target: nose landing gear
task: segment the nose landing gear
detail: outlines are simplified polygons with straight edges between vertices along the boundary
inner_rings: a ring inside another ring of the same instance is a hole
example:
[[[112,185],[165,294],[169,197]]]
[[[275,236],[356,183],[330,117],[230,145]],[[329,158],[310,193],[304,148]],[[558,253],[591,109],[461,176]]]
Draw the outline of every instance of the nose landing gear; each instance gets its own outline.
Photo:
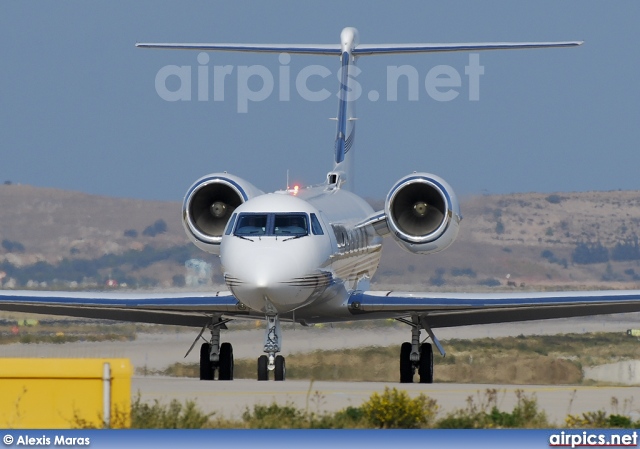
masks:
[[[257,367],[257,375],[258,381],[265,381],[269,380],[269,372],[274,370],[274,381],[284,381],[286,377],[286,371],[285,358],[281,355],[276,355],[280,350],[281,332],[279,319],[277,315],[266,315],[267,324],[267,328],[265,332],[265,338],[264,351],[268,355],[263,355],[258,358]]]

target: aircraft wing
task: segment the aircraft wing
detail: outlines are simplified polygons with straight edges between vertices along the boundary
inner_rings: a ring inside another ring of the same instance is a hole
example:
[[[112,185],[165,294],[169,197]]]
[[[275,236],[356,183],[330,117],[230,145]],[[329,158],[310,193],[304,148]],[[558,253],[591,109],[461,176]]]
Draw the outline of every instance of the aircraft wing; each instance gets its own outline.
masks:
[[[431,328],[548,319],[619,313],[640,312],[640,290],[621,290],[617,291],[528,292],[500,293],[422,293],[387,291],[377,291],[353,292],[348,301],[348,307],[355,317],[359,315],[366,315],[370,318],[396,317],[417,314],[423,316]]]
[[[247,309],[229,292],[146,293],[98,292],[73,292],[0,290],[0,310],[51,315],[58,315],[98,319],[105,319],[160,324],[202,327],[214,313],[229,316],[249,315]]]

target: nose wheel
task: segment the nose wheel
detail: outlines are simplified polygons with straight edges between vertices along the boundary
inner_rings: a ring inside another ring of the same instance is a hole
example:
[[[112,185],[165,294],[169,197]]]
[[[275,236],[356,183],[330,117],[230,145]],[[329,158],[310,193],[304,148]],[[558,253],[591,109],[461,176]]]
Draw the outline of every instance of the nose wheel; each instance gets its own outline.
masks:
[[[265,355],[261,355],[258,359],[257,365],[257,369],[258,381],[268,381],[269,379],[268,362],[268,357]]]
[[[284,381],[286,377],[286,370],[285,359],[283,356],[279,355],[275,357],[274,379],[277,381]]]
[[[258,381],[265,381],[269,380],[269,372],[274,370],[274,381],[284,381],[286,377],[286,371],[285,358],[280,355],[276,355],[280,350],[281,332],[279,319],[277,315],[266,315],[267,327],[265,333],[265,337],[264,352],[268,355],[263,355],[258,358],[257,365],[257,375]]]
[[[275,357],[272,371],[274,372],[274,381],[284,381],[286,378],[286,369],[285,358],[280,355]],[[269,375],[269,358],[267,355],[263,355],[258,358],[257,365],[257,373],[258,381],[269,381]]]

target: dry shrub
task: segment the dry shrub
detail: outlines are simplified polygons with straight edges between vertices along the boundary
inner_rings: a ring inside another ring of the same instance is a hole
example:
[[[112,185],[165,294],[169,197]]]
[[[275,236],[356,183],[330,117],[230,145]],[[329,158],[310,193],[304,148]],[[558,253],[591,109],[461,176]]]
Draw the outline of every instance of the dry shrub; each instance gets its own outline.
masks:
[[[361,407],[366,418],[372,426],[387,429],[398,428],[411,429],[424,427],[428,426],[435,417],[438,410],[438,406],[436,401],[422,394],[412,399],[409,396],[406,391],[400,391],[395,388],[391,389],[390,390],[387,386],[382,394],[374,393]]]
[[[508,357],[492,358],[471,363],[467,361],[449,365],[439,366],[435,373],[435,381],[446,382],[483,383],[528,384],[571,384],[580,383],[582,379],[582,371],[578,366],[570,361],[546,356],[531,356],[529,357]]]

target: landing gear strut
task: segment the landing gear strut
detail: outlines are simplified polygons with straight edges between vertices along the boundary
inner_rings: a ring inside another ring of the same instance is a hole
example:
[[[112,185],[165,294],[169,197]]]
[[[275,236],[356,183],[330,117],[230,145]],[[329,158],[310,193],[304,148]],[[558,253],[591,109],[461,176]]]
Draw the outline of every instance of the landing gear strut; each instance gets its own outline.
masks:
[[[229,319],[224,320],[219,317],[215,317],[206,325],[205,325],[194,343],[201,337],[205,329],[209,329],[211,333],[210,341],[202,344],[200,350],[200,380],[214,380],[216,369],[218,372],[218,380],[233,380],[234,362],[232,345],[227,342],[220,344],[220,329],[226,329],[226,323],[230,321]],[[187,353],[187,356],[193,347],[193,345]]]
[[[258,358],[257,367],[257,375],[258,381],[265,381],[269,380],[269,372],[274,370],[274,380],[279,381],[284,381],[286,377],[286,373],[285,358],[280,355],[276,355],[280,350],[281,332],[279,319],[277,315],[266,315],[267,327],[265,334],[264,352],[268,355],[263,355]]]
[[[420,343],[420,334],[422,327],[426,330],[434,343],[442,355],[445,355],[444,350],[426,322],[426,318],[416,315],[412,315],[411,321],[401,318],[397,320],[411,326],[412,337],[411,342],[405,342],[401,345],[400,360],[400,383],[413,383],[413,378],[417,369],[419,376],[419,382],[428,384],[433,383],[433,351],[431,343]]]

